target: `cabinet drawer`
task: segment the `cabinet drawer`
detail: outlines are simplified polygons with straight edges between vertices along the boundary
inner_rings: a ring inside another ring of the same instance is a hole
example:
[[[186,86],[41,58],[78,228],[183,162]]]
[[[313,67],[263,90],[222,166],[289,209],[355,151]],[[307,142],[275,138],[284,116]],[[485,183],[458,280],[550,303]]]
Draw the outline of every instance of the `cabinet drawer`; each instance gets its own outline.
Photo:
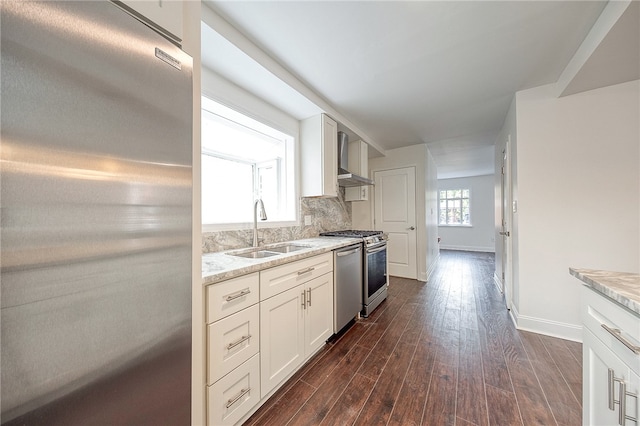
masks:
[[[259,275],[257,272],[252,274],[243,276],[218,283],[207,286],[206,293],[206,319],[207,323],[211,323],[227,316],[233,314],[258,302],[259,300]]]
[[[640,374],[640,355],[634,353],[602,326],[604,324],[610,328],[620,330],[622,338],[623,338],[633,345],[640,346],[640,317],[636,316],[630,312],[587,287],[583,287],[583,319],[585,326],[589,330],[608,347],[622,359],[636,374]]]
[[[333,253],[329,252],[324,254],[283,265],[268,269],[260,272],[260,300],[264,300],[298,285],[320,276],[333,270]]]
[[[228,425],[232,425],[236,423],[246,415],[260,400],[260,366],[259,355],[256,355],[234,370],[207,389],[207,422],[209,426]]]
[[[259,344],[260,340],[259,333],[259,323],[260,317],[259,305],[256,304],[248,308],[214,323],[208,325],[207,336],[208,370],[208,384],[212,384],[226,374],[259,352]]]

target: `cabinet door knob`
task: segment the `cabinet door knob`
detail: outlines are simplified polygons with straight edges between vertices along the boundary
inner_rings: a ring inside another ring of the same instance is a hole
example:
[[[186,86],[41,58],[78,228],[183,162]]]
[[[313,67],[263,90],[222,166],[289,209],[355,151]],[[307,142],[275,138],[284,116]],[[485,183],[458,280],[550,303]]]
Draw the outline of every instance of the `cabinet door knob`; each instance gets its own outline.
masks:
[[[413,230],[417,229],[413,226],[412,226],[407,229],[409,230]]]

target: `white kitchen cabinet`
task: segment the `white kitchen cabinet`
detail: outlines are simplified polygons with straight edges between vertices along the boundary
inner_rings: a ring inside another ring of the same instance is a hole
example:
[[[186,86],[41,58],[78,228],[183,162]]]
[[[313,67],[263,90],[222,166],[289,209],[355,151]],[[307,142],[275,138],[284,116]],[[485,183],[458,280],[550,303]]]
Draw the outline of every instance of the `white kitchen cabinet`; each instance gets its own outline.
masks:
[[[324,113],[301,121],[300,127],[301,173],[301,196],[306,197],[338,197],[338,185],[337,176],[338,172],[337,157],[337,123]]]
[[[333,333],[333,252],[327,252],[209,285],[205,289],[205,310],[207,341],[206,347],[207,373],[206,382],[207,404],[207,421],[209,425],[239,424],[252,414],[260,405],[266,401],[272,392],[301,367],[303,363],[319,350]]]
[[[260,362],[259,355],[254,355],[253,357],[212,385],[207,388],[207,421],[209,426],[233,425],[238,423],[260,400]]]
[[[250,306],[259,302],[259,273],[256,272],[251,274],[228,280],[207,287],[205,291],[206,295],[206,316],[208,324],[240,311]]]
[[[296,261],[264,270],[260,272],[260,299],[264,300],[270,297],[332,271],[333,271],[333,255],[331,251],[323,254]]]
[[[621,333],[621,337],[633,346],[640,344],[640,318],[587,287],[583,287],[583,386],[583,424],[588,425],[634,425],[638,424],[638,397],[640,390],[640,356],[617,339],[614,334]],[[612,331],[608,331],[604,326],[608,327]]]
[[[367,177],[368,175],[368,145],[364,142],[360,140],[360,141],[349,142],[348,153],[348,171],[360,176]],[[363,201],[368,200],[370,186],[356,186],[354,187],[345,187],[345,201]]]
[[[302,286],[298,286],[265,300],[260,303],[261,341],[261,394],[266,395],[276,386],[298,368],[303,361],[305,348],[304,333],[304,312],[301,305],[304,301],[304,294],[306,290]]]
[[[307,358],[313,354],[324,345],[326,341],[333,333],[333,292],[334,288],[333,277],[333,273],[329,273],[312,280],[301,286],[307,291],[306,298],[306,303],[304,323],[305,333],[305,357]]]
[[[259,346],[260,342],[259,273],[254,273],[207,286],[205,290],[206,298],[207,347],[206,351],[207,369],[207,420],[209,425],[234,424],[250,411],[260,400],[260,367]]]
[[[255,304],[245,310],[229,316],[208,326],[207,334],[208,346],[208,384],[212,384],[259,352],[259,306]]]
[[[174,41],[181,42],[183,35],[183,2],[175,0],[123,0],[122,3],[129,7],[143,17],[153,25],[161,30],[165,34],[170,36]]]
[[[285,379],[298,369],[301,364],[323,346],[325,342],[333,333],[333,274],[330,272],[260,302],[261,344],[261,394],[266,395]]]

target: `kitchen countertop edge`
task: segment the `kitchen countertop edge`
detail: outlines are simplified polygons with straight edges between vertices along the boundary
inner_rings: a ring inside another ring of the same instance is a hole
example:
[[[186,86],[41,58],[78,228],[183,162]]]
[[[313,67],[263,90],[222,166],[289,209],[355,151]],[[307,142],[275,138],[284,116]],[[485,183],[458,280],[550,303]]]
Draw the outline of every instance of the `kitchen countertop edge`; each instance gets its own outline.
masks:
[[[296,244],[309,246],[309,248],[261,259],[252,259],[233,256],[227,253],[243,249],[223,251],[225,252],[206,253],[202,255],[202,285],[206,286],[237,277],[249,274],[328,252],[343,247],[361,242],[359,239],[334,237],[319,237],[306,239],[288,241],[270,245],[275,246],[286,244]]]
[[[601,294],[607,298],[621,305],[629,310],[637,316],[640,316],[640,275],[632,273],[619,272],[600,270],[576,268],[569,268],[570,274],[582,281],[584,285]]]

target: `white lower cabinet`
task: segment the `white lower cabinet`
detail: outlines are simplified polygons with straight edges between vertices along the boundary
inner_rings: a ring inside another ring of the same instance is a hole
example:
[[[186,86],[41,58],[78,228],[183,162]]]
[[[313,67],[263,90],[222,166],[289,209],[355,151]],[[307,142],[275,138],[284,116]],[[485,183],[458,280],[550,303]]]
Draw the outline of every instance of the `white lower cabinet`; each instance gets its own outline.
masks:
[[[260,364],[259,349],[260,335],[259,312],[259,273],[254,273],[208,286],[205,291],[206,297],[205,320],[206,324],[207,396],[207,421],[209,425],[233,425],[242,419],[260,400]]]
[[[302,286],[298,286],[265,300],[260,303],[260,320],[262,328],[261,339],[261,394],[266,395],[279,383],[290,374],[295,371],[304,359],[304,314],[302,307],[304,290]]]
[[[625,345],[623,341],[632,346],[638,346],[640,342],[640,318],[590,289],[584,286],[583,296],[583,425],[640,425],[638,397],[640,393],[640,355]]]
[[[225,376],[207,389],[207,407],[208,405],[207,421],[210,426],[227,425],[231,425],[235,424],[245,416],[260,400],[260,362],[259,355],[257,354]]]
[[[328,273],[319,277],[265,300],[260,303],[261,343],[261,394],[266,395],[291,374],[310,356],[323,346],[328,338],[333,334],[333,273]]]
[[[242,311],[209,325],[207,330],[208,342],[208,384],[212,384],[216,381],[259,352],[259,338],[260,334],[259,315],[259,305],[256,304]]]
[[[270,394],[297,370],[308,359],[323,346],[333,332],[333,253],[326,253],[274,267],[252,274],[210,285],[206,288],[207,360],[207,421],[210,426],[239,424],[264,402]]]
[[[307,291],[306,305],[304,322],[305,332],[305,357],[309,357],[324,345],[326,341],[333,333],[333,292],[334,288],[333,277],[333,273],[328,273],[307,283],[303,286]]]

